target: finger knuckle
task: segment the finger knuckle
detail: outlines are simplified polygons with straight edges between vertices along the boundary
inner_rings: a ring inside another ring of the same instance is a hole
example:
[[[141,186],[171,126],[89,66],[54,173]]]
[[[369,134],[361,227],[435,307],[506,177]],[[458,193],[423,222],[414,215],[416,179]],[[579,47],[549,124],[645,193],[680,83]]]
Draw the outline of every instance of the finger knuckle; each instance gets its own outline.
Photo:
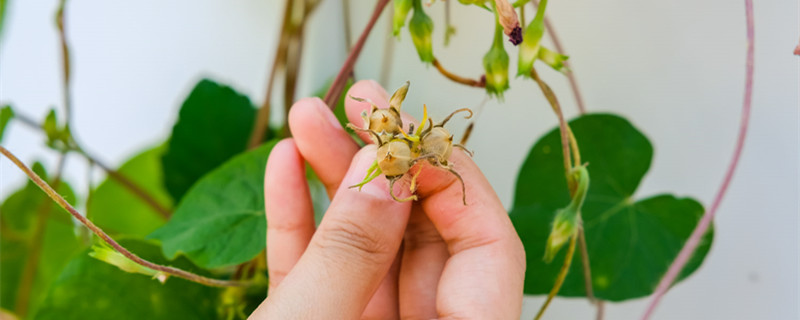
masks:
[[[367,263],[382,263],[394,257],[393,254],[381,231],[374,228],[367,227],[348,219],[339,219],[331,222],[325,230],[319,234],[319,238],[316,243],[331,259],[357,259]]]

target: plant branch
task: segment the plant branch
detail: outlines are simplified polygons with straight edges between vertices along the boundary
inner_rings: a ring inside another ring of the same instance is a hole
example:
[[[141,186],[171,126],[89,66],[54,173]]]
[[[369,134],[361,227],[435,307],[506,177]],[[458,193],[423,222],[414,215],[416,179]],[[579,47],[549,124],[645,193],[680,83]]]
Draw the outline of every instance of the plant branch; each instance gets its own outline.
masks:
[[[73,140],[73,145],[68,151],[73,151],[80,154],[89,161],[102,169],[114,180],[118,182],[131,192],[142,200],[152,208],[165,219],[169,219],[171,215],[171,210],[160,203],[144,189],[121,173],[113,169],[95,157],[87,153],[83,147]],[[15,119],[20,121],[24,124],[34,129],[43,130],[43,126],[37,123],[28,116],[15,111]]]
[[[444,68],[438,60],[438,59],[434,58],[433,63],[434,67],[443,75],[447,78],[457,83],[458,83],[473,87],[484,88],[486,84],[484,76],[477,80],[463,77],[452,73]]]
[[[653,297],[642,318],[649,319],[658,304],[690,259],[710,225],[729,186],[734,174],[741,156],[748,128],[752,101],[754,66],[754,23],[753,4],[752,0],[745,0],[747,43],[747,52],[745,74],[746,74],[743,104],[741,114],[741,120],[735,150],[725,176],[710,208],[703,216],[684,245],[655,290]]]
[[[72,102],[71,91],[71,81],[70,52],[66,37],[64,18],[64,13],[66,2],[66,0],[60,0],[56,15],[56,22],[62,55],[63,76],[62,80],[63,90],[63,103],[68,127],[70,124],[72,111],[71,100]]]
[[[350,0],[342,0],[342,9],[343,17],[342,15],[343,20],[344,38],[346,49],[348,53],[352,46],[352,41],[350,11]]]
[[[580,114],[585,114],[586,110],[583,98],[572,69],[569,60],[565,60],[563,64],[565,68],[565,73],[567,77],[577,105]],[[561,43],[560,39],[557,35],[550,21],[545,14],[544,21],[545,29],[551,39],[556,50],[558,52],[566,55],[566,52]],[[540,3],[536,0],[532,0],[533,7],[538,7]]]
[[[268,77],[265,96],[264,100],[261,107],[258,112],[256,118],[255,123],[248,142],[248,147],[252,149],[256,147],[260,144],[264,137],[270,122],[271,102],[272,92],[277,71],[285,64],[286,51],[288,46],[289,38],[289,26],[291,18],[292,7],[295,1],[291,0],[286,0],[282,24],[278,42],[273,60]]]
[[[574,182],[570,177],[570,170],[572,169],[570,152],[570,143],[569,132],[570,130],[564,116],[557,99],[551,88],[540,78],[535,68],[531,68],[531,76],[538,85],[551,106],[554,112],[558,118],[560,130],[564,168],[568,186],[571,194],[574,192]]]
[[[383,51],[383,56],[379,78],[380,82],[384,87],[388,85],[389,80],[392,68],[393,60],[394,42],[393,31],[393,27],[392,23],[387,23],[387,29],[384,40]],[[392,18],[393,6],[390,6],[388,17]]]
[[[33,286],[35,278],[42,252],[42,248],[49,215],[53,202],[45,200],[37,207],[37,221],[28,253],[20,279],[20,283],[16,293],[17,299],[14,308],[14,312],[21,318],[25,318],[27,314]],[[57,168],[52,183],[53,188],[57,189],[61,183],[61,178],[66,158],[66,153],[61,153],[59,157]]]
[[[560,132],[561,134],[562,152],[564,156],[564,163],[568,188],[571,196],[573,196],[576,188],[575,181],[570,177],[569,173],[572,167],[577,167],[582,165],[578,143],[573,132],[566,121],[559,103],[553,91],[539,76],[535,68],[531,68],[531,76],[537,83],[559,119]],[[602,319],[604,310],[603,302],[597,299],[593,293],[590,261],[583,226],[578,231],[578,237],[581,254],[582,269],[584,276],[584,284],[587,297],[591,303],[595,304],[597,308],[597,319]],[[573,161],[570,166],[570,157]]]
[[[113,169],[96,158],[90,155],[82,149],[79,148],[75,151],[84,156],[88,160],[104,170],[108,175],[111,178],[119,183],[127,189],[133,194],[138,197],[158,213],[162,218],[167,219],[171,218],[171,213],[170,209],[166,207],[159,202],[143,188],[121,173]]]
[[[534,320],[539,320],[543,315],[552,300],[556,295],[559,291],[566,277],[570,267],[574,254],[576,246],[576,240],[577,236],[572,236],[570,240],[569,246],[564,262],[558,275],[555,282],[553,287],[548,295],[547,299],[541,307]]]
[[[12,153],[4,147],[0,145],[0,153],[10,160],[19,168],[41,189],[55,202],[88,228],[99,237],[117,251],[134,262],[145,267],[173,276],[206,285],[222,287],[229,286],[243,286],[248,285],[248,282],[220,280],[209,278],[176,268],[167,266],[159,265],[139,257],[122,246],[91,221],[81,214],[52,188],[35,173],[23,163]]]
[[[327,92],[323,100],[332,110],[334,110],[345,86],[347,79],[352,71],[356,61],[365,43],[366,39],[374,27],[375,24],[381,13],[390,0],[378,0],[369,21],[362,32],[359,38],[353,47],[328,91]]]

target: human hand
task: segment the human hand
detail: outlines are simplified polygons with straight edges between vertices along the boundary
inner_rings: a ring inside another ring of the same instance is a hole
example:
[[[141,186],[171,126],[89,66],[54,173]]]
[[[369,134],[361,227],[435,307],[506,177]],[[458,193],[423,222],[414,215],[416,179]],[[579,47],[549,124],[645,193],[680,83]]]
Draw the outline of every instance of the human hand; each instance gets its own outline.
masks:
[[[454,150],[450,160],[466,182],[467,207],[461,203],[461,184],[449,172],[424,164],[418,180],[418,202],[396,202],[390,197],[387,180],[379,178],[365,185],[360,192],[348,187],[361,181],[375,157],[376,147],[369,144],[361,150],[344,130],[328,107],[320,99],[308,98],[299,101],[290,109],[289,124],[294,138],[283,140],[273,148],[267,165],[265,181],[265,199],[268,225],[267,240],[267,257],[270,281],[269,296],[252,315],[250,319],[325,319],[329,318],[396,319],[468,318],[485,319],[518,319],[521,309],[525,262],[523,247],[499,199],[472,159],[460,150]],[[312,204],[305,176],[304,160],[308,162],[325,186],[332,202],[319,227],[315,230]],[[371,99],[382,108],[388,107],[388,94],[375,81],[361,81],[352,86],[347,95]],[[360,112],[371,108],[367,103],[346,99],[347,116],[353,124],[361,124]],[[401,184],[395,187],[400,195],[408,191]],[[404,124],[412,119],[404,114]]]

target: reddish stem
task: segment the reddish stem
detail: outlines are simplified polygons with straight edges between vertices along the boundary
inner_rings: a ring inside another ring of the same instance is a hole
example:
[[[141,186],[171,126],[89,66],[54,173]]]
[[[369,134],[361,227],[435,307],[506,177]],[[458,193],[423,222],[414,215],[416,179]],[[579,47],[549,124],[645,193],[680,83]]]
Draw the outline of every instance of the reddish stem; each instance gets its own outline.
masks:
[[[700,220],[698,224],[659,284],[648,307],[641,319],[649,319],[661,299],[679,275],[699,244],[702,237],[710,226],[714,216],[729,186],[742,153],[748,127],[752,101],[754,65],[754,21],[752,0],[745,0],[747,27],[747,47],[745,93],[741,115],[741,121],[736,145],[732,159],[723,181],[711,207]]]
[[[336,103],[339,99],[346,83],[346,81],[353,69],[355,63],[358,58],[367,38],[374,26],[381,13],[390,0],[379,0],[377,3],[370,19],[356,43],[350,52],[348,56],[334,81],[332,83],[323,100],[332,110],[336,108]]]

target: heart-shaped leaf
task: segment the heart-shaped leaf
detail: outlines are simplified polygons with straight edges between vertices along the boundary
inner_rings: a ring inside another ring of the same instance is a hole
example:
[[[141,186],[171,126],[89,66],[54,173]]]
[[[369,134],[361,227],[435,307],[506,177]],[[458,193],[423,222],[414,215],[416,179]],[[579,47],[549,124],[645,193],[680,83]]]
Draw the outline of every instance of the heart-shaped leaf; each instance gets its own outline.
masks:
[[[99,185],[95,191],[90,195],[87,206],[87,214],[92,221],[106,231],[115,234],[122,234],[143,237],[165,223],[166,219],[154,209],[117,181],[109,177]],[[162,145],[137,154],[123,164],[117,171],[148,192],[158,203],[167,208],[171,207],[172,202],[164,187],[161,158],[166,148]]]
[[[635,201],[634,193],[649,168],[654,150],[647,138],[623,118],[608,114],[589,114],[571,121],[570,125],[580,146],[581,160],[587,163],[591,181],[582,214],[592,275],[594,294],[601,299],[618,301],[650,295],[705,211],[702,205],[691,198],[680,198],[670,195],[658,195]],[[527,272],[525,282],[525,294],[545,294],[550,291],[563,261],[566,250],[561,250],[552,263],[546,264],[542,259],[554,214],[570,202],[564,175],[560,135],[557,127],[539,140],[533,147],[519,173],[511,218],[524,244],[527,256]],[[569,297],[586,296],[580,254],[575,254],[570,271],[558,295]],[[699,267],[711,245],[713,231],[709,231],[681,275],[681,280]]]
[[[219,319],[216,308],[220,289],[208,287],[181,279],[171,278],[163,284],[153,278],[139,274],[127,273],[112,265],[91,257],[85,252],[70,262],[51,287],[39,311],[34,318],[38,320],[55,319],[116,319],[121,320],[134,319]],[[120,243],[136,254],[155,263],[171,265],[183,269],[207,275],[208,273],[199,269],[184,258],[168,261],[161,255],[158,246],[142,240],[122,239]]]
[[[178,122],[174,125],[167,151],[163,156],[164,183],[170,195],[177,203],[190,187],[201,177],[235,155],[244,151],[255,120],[255,108],[247,97],[236,92],[229,87],[220,85],[210,80],[202,80],[197,84],[181,107]]]
[[[276,142],[272,141],[260,147],[237,156],[211,172],[199,180],[182,199],[168,223],[151,234],[148,238],[161,240],[164,254],[171,259],[181,252],[192,261],[203,268],[216,268],[238,264],[250,260],[265,248],[266,230],[263,183],[265,168],[269,153]]]

